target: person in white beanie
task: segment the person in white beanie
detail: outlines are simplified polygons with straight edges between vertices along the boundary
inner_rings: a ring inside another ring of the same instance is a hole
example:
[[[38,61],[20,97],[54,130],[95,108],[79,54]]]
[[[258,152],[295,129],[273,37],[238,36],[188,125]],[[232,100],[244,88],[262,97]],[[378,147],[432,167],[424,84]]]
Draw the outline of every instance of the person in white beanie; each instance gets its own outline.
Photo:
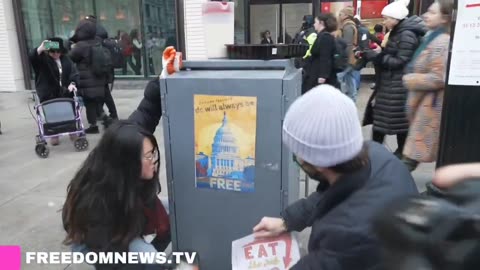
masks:
[[[408,17],[408,0],[399,0],[388,5],[383,9],[382,14],[384,18],[384,25],[391,30],[388,41],[384,49],[378,46],[375,50],[378,54],[372,59],[379,70],[378,80],[376,88],[367,105],[365,119],[373,119],[373,140],[379,143],[383,143],[386,135],[397,135],[397,148],[394,154],[399,158],[401,158],[409,127],[405,109],[406,108],[407,90],[404,85],[402,79],[405,72],[405,68],[412,58],[416,50],[420,44],[422,38],[426,32],[426,29],[422,19],[417,16]]]
[[[283,128],[283,141],[292,152],[300,168],[311,178],[319,182],[317,189],[308,198],[302,199],[286,208],[281,214],[281,218],[264,217],[253,230],[257,239],[274,237],[288,231],[301,231],[307,227],[312,227],[308,249],[309,253],[290,269],[299,270],[303,269],[328,270],[352,270],[381,269],[380,247],[375,236],[371,231],[371,225],[374,216],[384,205],[392,200],[409,196],[418,193],[412,177],[403,163],[378,143],[364,142],[355,104],[352,100],[330,85],[321,85],[306,93],[292,104],[285,117]]]

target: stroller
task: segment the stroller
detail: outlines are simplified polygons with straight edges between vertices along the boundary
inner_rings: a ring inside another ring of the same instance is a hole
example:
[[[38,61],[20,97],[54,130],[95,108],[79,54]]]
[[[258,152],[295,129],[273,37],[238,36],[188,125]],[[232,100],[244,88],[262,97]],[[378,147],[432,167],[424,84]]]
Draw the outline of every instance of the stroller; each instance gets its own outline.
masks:
[[[56,137],[70,135],[68,136],[76,135],[73,145],[77,151],[83,151],[88,149],[89,144],[86,135],[81,117],[81,106],[76,91],[74,91],[74,98],[57,98],[40,103],[37,95],[35,95],[35,104],[34,108],[36,113],[36,120],[38,125],[39,133],[36,137],[35,153],[41,158],[47,158],[49,155],[49,150],[47,146],[47,139]]]

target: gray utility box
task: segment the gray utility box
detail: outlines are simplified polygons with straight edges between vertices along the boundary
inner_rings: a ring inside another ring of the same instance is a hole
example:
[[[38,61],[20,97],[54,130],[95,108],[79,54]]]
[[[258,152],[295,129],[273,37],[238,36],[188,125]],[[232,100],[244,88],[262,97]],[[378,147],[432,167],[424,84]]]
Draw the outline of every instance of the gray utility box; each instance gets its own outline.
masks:
[[[301,71],[295,68],[292,60],[261,61],[257,60],[210,60],[185,62],[183,70],[160,80],[162,103],[166,158],[173,250],[182,251],[196,251],[200,260],[200,269],[217,270],[231,269],[231,242],[252,233],[252,229],[263,216],[278,217],[281,211],[299,197],[298,167],[293,162],[292,154],[282,145],[282,124],[288,106],[299,96],[301,87]]]

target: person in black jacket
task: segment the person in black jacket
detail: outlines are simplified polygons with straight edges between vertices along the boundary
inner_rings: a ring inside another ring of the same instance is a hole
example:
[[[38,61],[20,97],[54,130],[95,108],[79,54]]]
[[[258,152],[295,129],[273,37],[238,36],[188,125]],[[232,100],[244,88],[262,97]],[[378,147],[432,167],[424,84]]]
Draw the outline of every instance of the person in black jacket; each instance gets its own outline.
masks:
[[[302,86],[302,94],[320,84],[329,84],[338,88],[339,86],[334,68],[334,56],[336,49],[334,33],[337,29],[338,24],[334,15],[330,13],[326,14],[322,14],[315,18],[314,27],[318,34],[310,52],[311,56],[306,59],[304,80]]]
[[[307,198],[302,199],[287,207],[281,214],[281,218],[264,217],[254,229],[254,234],[257,239],[272,237],[288,231],[301,231],[308,227],[312,227],[308,248],[310,253],[289,269],[296,270],[361,270],[380,269],[381,261],[381,248],[376,237],[372,231],[373,221],[376,213],[382,209],[385,204],[393,200],[410,196],[418,193],[413,179],[406,167],[383,146],[374,142],[364,142],[361,128],[357,115],[357,109],[353,101],[334,87],[326,85],[316,87],[299,98],[291,105],[285,117],[283,128],[283,139],[286,146],[291,150],[298,165],[310,178],[319,182],[317,189]]]
[[[43,41],[39,47],[33,49],[29,54],[29,58],[35,74],[35,82],[36,92],[41,102],[60,97],[73,97],[72,91],[79,85],[79,74],[74,64],[66,54],[67,53],[62,39],[56,37]],[[59,49],[45,49],[45,43],[49,41],[59,43]]]
[[[92,60],[91,56],[92,48],[101,42],[96,38],[96,24],[90,20],[86,19],[80,21],[73,36],[70,40],[74,43],[70,54],[71,59],[76,63],[80,74],[80,85],[79,90],[83,98],[86,107],[87,119],[90,125],[90,127],[86,129],[86,134],[99,133],[99,129],[97,125],[97,116],[102,113],[99,110],[100,106],[103,102],[105,95],[105,86],[107,83],[107,74],[99,76],[95,74],[92,69]]]
[[[405,110],[407,97],[407,91],[403,84],[402,78],[405,73],[405,68],[412,58],[416,49],[419,45],[422,37],[426,32],[422,19],[418,16],[414,16],[407,18],[408,12],[406,5],[408,1],[401,0],[392,3],[385,7],[381,14],[385,17],[385,24],[391,31],[388,41],[384,50],[379,47],[376,50],[381,53],[373,60],[380,70],[379,78],[379,82],[374,93],[373,117],[373,140],[380,143],[384,142],[385,135],[397,135],[397,143],[398,147],[394,154],[398,157],[401,157],[409,128],[409,123],[407,119]]]
[[[43,41],[39,47],[33,49],[29,54],[29,58],[35,74],[35,86],[37,95],[40,103],[52,99],[64,97],[73,97],[73,91],[76,91],[79,84],[79,74],[74,64],[66,54],[67,52],[65,48],[63,39],[56,37]],[[56,42],[60,45],[58,49],[51,49],[47,50],[45,46],[46,42]],[[58,145],[59,141],[58,137],[54,137],[50,140],[52,145]]]
[[[157,77],[149,82],[146,87],[144,91],[144,96],[137,108],[129,117],[129,120],[137,124],[143,128],[147,130],[153,134],[159,122],[162,115],[162,111],[160,93],[160,89],[159,78]]]
[[[269,30],[267,30],[262,33],[261,34],[261,39],[262,37],[261,44],[274,44],[272,38],[271,39],[271,34]]]
[[[109,85],[109,83],[113,84],[114,78],[114,70],[112,66],[111,72],[107,79],[107,83],[105,86],[104,98],[103,103],[101,103],[99,108],[100,114],[98,117],[102,118],[104,125],[107,126],[113,119],[118,120],[118,115],[115,103]],[[101,42],[109,38],[107,30],[97,21],[96,17],[92,15],[88,15],[85,19],[90,20],[96,24],[96,38]],[[107,106],[110,116],[108,117],[104,112],[103,108],[103,104]]]

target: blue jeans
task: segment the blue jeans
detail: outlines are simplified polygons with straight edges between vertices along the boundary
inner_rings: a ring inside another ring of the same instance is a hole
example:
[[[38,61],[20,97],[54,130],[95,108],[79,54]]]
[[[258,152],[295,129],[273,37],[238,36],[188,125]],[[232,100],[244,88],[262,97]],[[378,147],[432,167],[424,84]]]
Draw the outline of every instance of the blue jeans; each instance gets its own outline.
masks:
[[[357,93],[360,89],[361,79],[361,72],[357,70],[353,70],[353,73],[356,81],[356,85]]]
[[[341,91],[349,97],[355,102],[356,101],[358,85],[357,80],[357,76],[359,76],[360,72],[355,70],[351,67],[348,67],[346,70],[337,74],[337,78],[340,84],[341,90]]]

